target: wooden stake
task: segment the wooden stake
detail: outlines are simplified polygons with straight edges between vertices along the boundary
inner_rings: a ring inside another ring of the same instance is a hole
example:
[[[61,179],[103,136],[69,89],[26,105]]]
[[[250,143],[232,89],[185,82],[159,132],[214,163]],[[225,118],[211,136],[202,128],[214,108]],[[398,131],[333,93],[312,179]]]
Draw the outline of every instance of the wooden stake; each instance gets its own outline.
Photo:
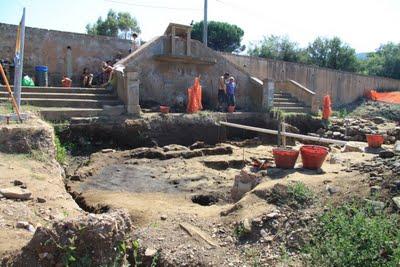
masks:
[[[0,70],[2,77],[4,81],[11,100],[13,106],[18,116],[20,122],[22,123],[22,121],[17,104],[14,97],[9,84],[3,68],[1,64],[0,65]]]

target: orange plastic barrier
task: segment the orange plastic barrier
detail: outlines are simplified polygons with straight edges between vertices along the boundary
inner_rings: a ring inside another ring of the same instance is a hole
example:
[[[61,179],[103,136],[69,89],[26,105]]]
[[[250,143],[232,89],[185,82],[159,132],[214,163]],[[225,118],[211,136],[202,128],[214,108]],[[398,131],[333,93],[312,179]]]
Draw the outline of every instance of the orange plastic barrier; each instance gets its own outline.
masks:
[[[190,113],[194,113],[198,111],[203,109],[202,104],[202,88],[198,77],[196,77],[194,81],[194,85],[192,87],[188,88],[188,95],[187,112]]]
[[[399,91],[395,92],[378,92],[374,90],[371,90],[366,94],[369,99],[376,101],[384,102],[389,103],[400,104],[400,93]]]
[[[331,104],[331,100],[329,95],[326,95],[323,99],[323,111],[322,118],[326,120],[328,120],[332,113]]]

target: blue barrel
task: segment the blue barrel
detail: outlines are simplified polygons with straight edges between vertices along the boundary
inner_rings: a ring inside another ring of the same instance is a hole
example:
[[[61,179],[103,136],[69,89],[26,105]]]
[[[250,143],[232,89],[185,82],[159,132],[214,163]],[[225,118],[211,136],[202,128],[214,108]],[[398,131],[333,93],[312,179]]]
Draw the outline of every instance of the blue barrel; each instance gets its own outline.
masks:
[[[48,85],[48,67],[46,66],[36,66],[35,69],[35,84],[38,86],[43,86],[47,87]]]

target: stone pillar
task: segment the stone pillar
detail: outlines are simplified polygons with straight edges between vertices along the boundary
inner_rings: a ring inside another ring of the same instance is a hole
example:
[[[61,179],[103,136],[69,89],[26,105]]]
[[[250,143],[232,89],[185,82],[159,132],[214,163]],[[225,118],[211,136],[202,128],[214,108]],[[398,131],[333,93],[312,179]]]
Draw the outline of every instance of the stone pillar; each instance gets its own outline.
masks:
[[[275,87],[275,82],[272,80],[264,80],[263,88],[262,103],[262,108],[263,110],[267,110],[273,107],[273,102]]]
[[[186,42],[187,40],[186,44],[187,48],[186,51],[186,55],[189,56],[191,55],[191,29],[188,29],[187,31]]]
[[[126,72],[127,78],[127,110],[128,114],[137,115],[135,116],[140,116],[140,113],[141,109],[139,103],[139,83],[140,85],[139,77],[139,73],[134,71],[128,71]]]
[[[176,30],[175,26],[172,26],[171,33],[171,54],[174,55],[175,53],[175,36]]]

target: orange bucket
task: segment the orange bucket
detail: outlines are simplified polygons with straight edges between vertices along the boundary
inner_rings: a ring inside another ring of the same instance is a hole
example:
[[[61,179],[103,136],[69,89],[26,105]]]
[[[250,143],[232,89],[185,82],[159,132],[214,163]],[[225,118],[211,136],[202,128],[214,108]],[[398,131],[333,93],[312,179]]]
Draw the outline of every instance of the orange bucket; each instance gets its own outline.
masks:
[[[328,154],[328,150],[326,147],[313,145],[305,145],[300,148],[300,151],[303,164],[303,168],[315,170],[321,168],[325,159]]]
[[[293,169],[294,167],[299,154],[299,151],[291,149],[278,148],[274,148],[273,151],[274,160],[277,168],[288,169]]]
[[[384,139],[383,135],[377,134],[366,134],[366,138],[368,143],[368,146],[371,148],[380,148],[384,141]]]

